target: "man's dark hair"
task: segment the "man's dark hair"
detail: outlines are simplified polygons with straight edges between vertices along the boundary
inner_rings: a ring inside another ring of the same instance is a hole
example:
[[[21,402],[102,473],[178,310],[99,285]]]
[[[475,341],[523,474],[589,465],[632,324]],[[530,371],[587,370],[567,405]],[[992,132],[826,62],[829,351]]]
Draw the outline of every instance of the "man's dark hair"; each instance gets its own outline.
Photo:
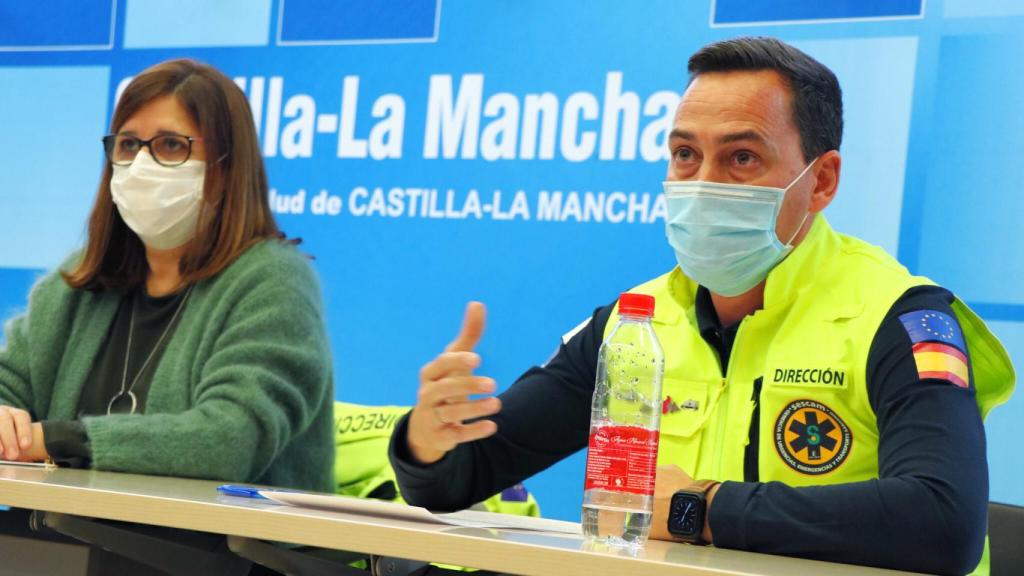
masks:
[[[801,51],[777,39],[764,37],[743,37],[713,43],[703,47],[689,59],[690,83],[701,74],[715,72],[772,70],[778,73],[788,85],[792,94],[793,119],[799,133],[804,160],[808,162],[827,151],[840,149],[843,128],[842,95],[837,78],[830,69]]]

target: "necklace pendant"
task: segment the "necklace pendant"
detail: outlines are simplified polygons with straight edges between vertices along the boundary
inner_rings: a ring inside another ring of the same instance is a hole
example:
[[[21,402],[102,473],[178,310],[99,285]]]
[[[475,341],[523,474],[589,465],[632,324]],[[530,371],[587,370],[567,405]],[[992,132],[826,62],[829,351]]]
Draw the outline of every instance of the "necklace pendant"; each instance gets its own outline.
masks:
[[[123,398],[127,398],[131,400],[130,411],[126,414],[135,414],[137,407],[137,398],[131,390],[119,393],[112,398],[108,404],[107,415],[110,415],[115,413],[114,409],[116,404],[118,404]],[[122,412],[115,412],[121,415]]]
[[[171,331],[190,296],[194,287],[192,284],[188,288],[170,320],[133,379],[128,385],[128,370],[132,349],[135,321],[136,300],[134,294],[132,297],[127,348],[125,355],[124,368],[120,392],[113,397],[108,404],[107,414],[112,415],[115,404],[124,397],[128,397],[131,401],[131,406],[128,414],[134,414],[137,409],[137,399],[132,390],[138,382],[140,378],[149,366],[155,355]]]

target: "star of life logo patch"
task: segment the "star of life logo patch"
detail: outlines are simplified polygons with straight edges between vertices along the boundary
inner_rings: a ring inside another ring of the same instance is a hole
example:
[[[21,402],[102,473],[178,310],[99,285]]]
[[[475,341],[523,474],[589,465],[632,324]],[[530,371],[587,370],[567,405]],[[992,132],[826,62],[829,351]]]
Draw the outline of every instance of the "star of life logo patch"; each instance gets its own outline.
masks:
[[[852,433],[843,420],[831,409],[825,405],[812,400],[803,399],[791,402],[782,410],[776,421],[774,429],[774,443],[779,456],[792,469],[806,475],[820,475],[830,473],[839,467],[848,457],[852,444]]]

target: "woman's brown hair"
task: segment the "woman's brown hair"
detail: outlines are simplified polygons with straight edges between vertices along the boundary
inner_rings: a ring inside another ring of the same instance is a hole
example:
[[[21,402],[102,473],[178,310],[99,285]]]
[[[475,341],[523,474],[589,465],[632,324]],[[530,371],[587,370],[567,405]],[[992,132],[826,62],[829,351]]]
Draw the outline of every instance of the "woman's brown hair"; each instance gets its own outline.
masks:
[[[251,111],[243,93],[227,76],[210,66],[186,58],[164,62],[148,68],[131,81],[117,103],[111,124],[111,133],[117,133],[127,120],[150,102],[165,96],[174,96],[199,129],[206,151],[206,171],[201,209],[195,235],[181,260],[179,271],[184,285],[214,276],[228,266],[249,247],[266,238],[281,237],[269,205],[267,180]],[[112,165],[107,161],[88,223],[88,240],[78,268],[62,274],[69,285],[78,289],[128,291],[145,284],[148,271],[144,245],[137,235],[125,224],[112,200],[110,188]]]

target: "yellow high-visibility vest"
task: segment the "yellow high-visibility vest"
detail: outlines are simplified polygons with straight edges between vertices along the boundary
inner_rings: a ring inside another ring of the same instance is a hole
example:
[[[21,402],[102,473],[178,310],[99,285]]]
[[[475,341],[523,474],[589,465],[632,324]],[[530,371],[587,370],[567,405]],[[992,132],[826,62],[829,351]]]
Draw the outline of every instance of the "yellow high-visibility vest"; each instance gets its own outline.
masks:
[[[749,442],[756,397],[759,407],[757,472],[759,481],[780,481],[792,486],[825,485],[878,478],[878,428],[865,383],[869,347],[886,314],[901,295],[914,286],[934,284],[926,278],[914,276],[880,248],[834,231],[820,213],[802,244],[768,274],[763,308],[741,320],[724,375],[715,351],[701,338],[695,314],[696,284],[678,269],[630,290],[655,296],[656,302],[652,324],[666,356],[663,393],[671,410],[662,415],[658,464],[676,464],[695,478],[743,481],[745,450]],[[1007,352],[976,314],[957,299],[952,305],[969,349],[978,406],[983,419],[991,408],[1008,400],[1016,379]],[[618,320],[617,305],[606,326],[606,337]],[[984,555],[978,573],[987,573],[987,540]],[[801,431],[805,441],[795,443],[796,431]]]

